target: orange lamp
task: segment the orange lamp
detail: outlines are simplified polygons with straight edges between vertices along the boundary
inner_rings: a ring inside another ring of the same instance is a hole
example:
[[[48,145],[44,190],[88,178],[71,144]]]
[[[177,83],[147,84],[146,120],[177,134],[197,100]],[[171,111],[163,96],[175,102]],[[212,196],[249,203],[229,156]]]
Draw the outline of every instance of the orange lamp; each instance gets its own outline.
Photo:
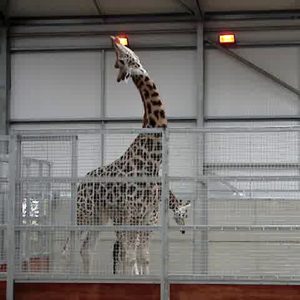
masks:
[[[121,44],[125,46],[128,46],[129,45],[128,38],[126,35],[118,35],[117,37],[120,43]]]
[[[234,34],[232,33],[222,33],[220,34],[219,35],[219,42],[220,44],[231,45],[236,43],[236,39]]]

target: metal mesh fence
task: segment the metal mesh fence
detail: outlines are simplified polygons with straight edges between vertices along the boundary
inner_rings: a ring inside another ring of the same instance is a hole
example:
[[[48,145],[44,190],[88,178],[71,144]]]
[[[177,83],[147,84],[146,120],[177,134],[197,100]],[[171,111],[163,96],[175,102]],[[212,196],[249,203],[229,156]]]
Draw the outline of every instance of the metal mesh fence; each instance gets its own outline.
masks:
[[[212,129],[124,130],[117,130],[46,132],[19,132],[17,145],[15,232],[15,271],[19,278],[34,278],[39,275],[48,278],[121,278],[129,280],[139,277],[160,279],[166,269],[169,280],[274,280],[299,281],[299,254],[300,211],[299,192],[300,184],[299,163],[300,128],[216,128]],[[167,200],[165,214],[162,199]]]
[[[172,188],[178,195],[192,200],[193,205],[186,230],[187,234],[183,241],[172,239],[172,229],[169,233],[170,237],[169,249],[170,253],[170,274],[178,278],[245,280],[299,280],[299,215],[300,211],[299,192],[299,131],[280,128],[266,129],[231,129],[202,130],[189,133],[179,130],[170,133],[170,179]]]
[[[66,134],[20,134],[18,142],[18,189],[16,193],[16,214],[17,232],[15,241],[16,245],[16,272],[20,275],[28,273],[47,273],[81,275],[102,278],[118,275],[159,275],[160,267],[160,235],[158,231],[159,219],[159,208],[162,191],[161,177],[159,173],[162,159],[162,132],[158,130],[146,133],[122,131],[79,131]],[[126,228],[121,226],[130,226],[130,230]],[[148,267],[151,259],[151,269]],[[120,226],[117,230],[114,226]]]

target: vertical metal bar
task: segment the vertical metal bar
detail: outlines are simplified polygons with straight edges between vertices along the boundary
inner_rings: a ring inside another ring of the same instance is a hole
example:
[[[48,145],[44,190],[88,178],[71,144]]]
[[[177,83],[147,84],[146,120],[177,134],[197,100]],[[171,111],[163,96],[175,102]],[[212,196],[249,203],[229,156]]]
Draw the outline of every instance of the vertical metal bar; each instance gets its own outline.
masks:
[[[168,146],[169,140],[169,134],[168,130],[164,128],[162,135],[162,190],[161,195],[162,199],[161,204],[161,259],[162,257],[161,264],[161,275],[160,290],[161,300],[169,300],[169,288],[168,275],[169,253],[168,233],[169,221],[168,209],[169,191],[169,185],[168,170],[169,162],[168,164],[169,156]]]
[[[16,182],[15,187],[15,209],[14,222],[18,224],[18,225],[22,225],[23,224],[22,205],[23,187],[21,184],[20,179],[22,175],[22,139],[20,135],[16,135],[16,170],[15,178]],[[18,260],[14,262],[16,263],[14,264],[18,263],[20,268],[22,255],[21,250],[21,246],[22,246],[21,242],[22,232],[19,232],[15,237],[15,249],[14,249],[16,253],[19,253]]]
[[[7,229],[7,276],[6,299],[9,300],[13,300],[14,296],[15,260],[15,230],[14,226],[15,222],[15,216],[16,186],[16,175],[17,167],[16,169],[17,162],[16,158],[17,148],[16,137],[12,135],[10,139],[9,152],[9,194],[8,213],[7,218],[8,222]]]
[[[205,87],[204,79],[205,81],[204,74],[204,40],[203,42],[204,36],[203,22],[198,22],[197,25],[197,38],[196,59],[196,74],[195,74],[197,82],[196,91],[197,114],[197,127],[203,127],[204,125],[205,103],[204,100],[204,85]]]
[[[77,225],[77,218],[76,205],[77,205],[76,201],[77,197],[77,187],[78,165],[78,147],[77,143],[78,141],[78,137],[76,136],[72,136],[71,143],[71,175],[72,179],[71,188],[71,225]],[[70,236],[70,265],[71,263],[70,269],[71,273],[75,273],[76,271],[76,263],[75,238],[76,236],[75,231],[71,231]]]
[[[55,200],[56,202],[56,196],[52,194],[51,193],[51,183],[46,183],[46,192],[49,203],[47,207],[47,214],[49,215],[47,225],[55,225],[54,222],[54,209],[53,204]],[[51,272],[54,268],[55,266],[50,262],[54,261],[55,255],[54,256],[55,250],[54,244],[55,238],[55,232],[49,232],[49,235],[48,240],[50,244],[48,245],[49,253],[49,267],[48,265],[49,270],[47,271]],[[46,175],[49,179],[51,176],[51,164],[47,163],[45,167],[46,169],[47,175]]]
[[[106,80],[105,75],[106,77],[106,67],[105,69],[106,61],[106,51],[102,49],[101,54],[101,90],[100,109],[100,117],[102,121],[106,114],[106,89],[105,84]],[[101,166],[105,165],[104,164],[105,158],[104,151],[105,137],[103,131],[103,130],[105,126],[103,121],[101,123],[101,141],[100,139],[101,145]]]
[[[8,132],[8,97],[8,63],[9,55],[8,57],[7,44],[7,30],[8,30],[5,26],[1,26],[0,29],[0,134],[7,134]]]
[[[197,128],[204,128],[205,101],[204,92],[204,52],[203,37],[204,35],[202,22],[198,22],[197,27],[197,39],[196,62],[196,66],[197,92],[196,91],[197,99]],[[193,230],[193,274],[206,274],[208,267],[208,259],[207,230],[202,228],[201,232]],[[207,213],[208,213],[207,206],[207,185],[201,182],[197,184],[196,191],[196,200],[193,209],[193,222],[203,225],[207,225],[208,218]],[[205,157],[205,133],[198,133],[196,139],[197,144],[196,147],[197,151],[196,152],[197,157],[196,160],[197,165],[196,177],[198,178],[204,174],[204,169],[203,169]]]
[[[6,224],[7,220],[6,217],[8,197],[8,183],[2,183],[4,184],[0,184],[0,206],[1,212],[0,210],[1,223]],[[2,159],[4,160],[0,160],[0,177],[7,178],[8,178],[8,159]],[[0,156],[4,155],[3,156],[3,158],[8,157],[8,152],[9,140],[1,139],[0,142]],[[6,253],[6,251],[5,246],[6,248],[5,239],[5,233],[2,229],[0,232],[0,250],[1,255]]]

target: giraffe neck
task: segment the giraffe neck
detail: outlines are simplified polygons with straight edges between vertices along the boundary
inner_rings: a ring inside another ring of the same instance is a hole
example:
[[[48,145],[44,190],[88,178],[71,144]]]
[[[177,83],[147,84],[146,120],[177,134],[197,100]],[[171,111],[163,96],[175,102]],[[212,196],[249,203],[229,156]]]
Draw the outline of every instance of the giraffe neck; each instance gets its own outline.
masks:
[[[157,128],[158,127],[167,127],[167,120],[165,110],[161,99],[155,84],[154,84],[153,80],[151,80],[147,74],[140,74],[138,75],[133,75],[132,77],[133,81],[140,93],[143,102],[144,110],[143,127]]]

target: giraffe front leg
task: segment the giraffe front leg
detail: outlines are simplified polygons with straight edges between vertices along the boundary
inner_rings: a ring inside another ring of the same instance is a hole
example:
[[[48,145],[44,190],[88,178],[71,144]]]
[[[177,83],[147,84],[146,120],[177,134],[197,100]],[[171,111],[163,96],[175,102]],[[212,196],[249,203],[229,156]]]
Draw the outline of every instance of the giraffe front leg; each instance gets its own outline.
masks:
[[[141,252],[140,257],[141,255],[140,262],[140,274],[143,275],[149,275],[150,271],[149,264],[150,266],[150,256],[149,249],[146,249],[142,248],[140,252]]]
[[[138,248],[138,261],[139,271],[141,275],[149,275],[150,271],[150,267],[149,269],[150,263],[150,253],[149,249],[150,239],[149,233],[142,233],[140,239],[140,244]]]
[[[135,275],[139,275],[139,271],[137,266],[136,253],[136,247],[134,246],[129,246],[125,251],[125,257],[124,264],[125,274]]]

